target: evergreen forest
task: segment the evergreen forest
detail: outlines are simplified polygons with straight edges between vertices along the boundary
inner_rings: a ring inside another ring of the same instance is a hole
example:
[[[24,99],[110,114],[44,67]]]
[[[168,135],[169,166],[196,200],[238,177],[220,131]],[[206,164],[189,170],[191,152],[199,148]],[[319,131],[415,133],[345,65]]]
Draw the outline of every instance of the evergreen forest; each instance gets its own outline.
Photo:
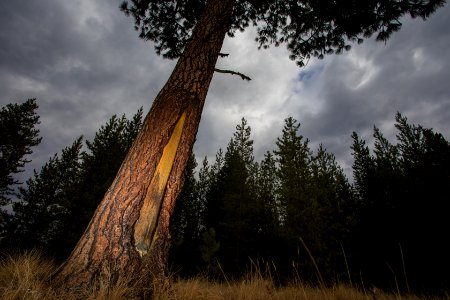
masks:
[[[389,141],[376,126],[373,130],[373,145],[369,145],[355,132],[351,135],[353,142],[348,147],[354,158],[352,180],[348,178],[334,156],[321,145],[312,150],[308,138],[302,135],[300,121],[288,116],[275,143],[260,161],[254,157],[252,131],[246,119],[242,118],[225,149],[218,149],[214,161],[199,159],[192,154],[186,171],[184,185],[171,219],[170,270],[179,276],[187,278],[200,275],[219,280],[239,278],[254,268],[267,272],[281,285],[297,277],[313,284],[327,285],[339,282],[403,292],[433,292],[445,290],[450,286],[450,247],[447,241],[449,229],[450,145],[442,134],[410,122],[398,112],[395,117],[396,142]],[[23,171],[35,146],[40,144],[38,106],[36,99],[30,99],[22,103],[6,105],[0,112],[0,250],[4,253],[38,248],[47,256],[61,262],[68,256],[85,229],[96,207],[110,185],[142,124],[142,108],[130,118],[113,115],[97,132],[91,141],[80,137],[52,157],[24,183],[17,180],[17,174]]]

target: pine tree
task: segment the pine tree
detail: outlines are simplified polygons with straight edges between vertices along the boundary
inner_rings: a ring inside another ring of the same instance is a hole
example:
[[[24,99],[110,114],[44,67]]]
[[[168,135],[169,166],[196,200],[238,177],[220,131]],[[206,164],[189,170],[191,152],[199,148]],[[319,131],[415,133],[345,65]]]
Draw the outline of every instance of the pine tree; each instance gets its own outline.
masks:
[[[396,117],[397,139],[399,144],[393,145],[385,139],[378,128],[374,127],[374,136],[375,140],[374,155],[371,155],[364,141],[358,139],[356,133],[353,134],[354,142],[353,147],[355,159],[354,172],[360,203],[358,212],[359,221],[354,243],[357,263],[365,274],[365,278],[380,286],[389,287],[390,283],[386,278],[394,273],[399,274],[405,272],[402,259],[410,261],[407,277],[409,281],[399,285],[398,289],[407,290],[411,287],[422,292],[444,287],[450,283],[450,278],[445,270],[450,266],[450,261],[446,254],[450,249],[442,239],[449,224],[445,213],[449,207],[447,198],[448,186],[450,179],[448,168],[450,161],[450,145],[442,136],[420,126],[407,124],[407,119],[398,113]],[[428,257],[425,263],[422,257]]]
[[[220,181],[221,177],[220,178],[221,171],[224,166],[225,160],[224,155],[222,149],[219,149],[215,156],[215,161],[208,172],[208,166],[204,166],[204,170],[200,173],[205,177],[201,182],[204,188],[205,206],[206,211],[205,216],[204,224],[207,229],[215,227],[218,219],[221,214],[221,204],[220,206],[219,201],[221,190],[221,186],[222,182]]]
[[[277,148],[274,152],[276,156],[278,166],[278,170],[277,174],[279,182],[278,196],[280,201],[281,209],[282,233],[285,242],[286,254],[285,268],[290,268],[292,260],[301,260],[302,270],[309,273],[304,266],[310,265],[310,261],[303,245],[305,242],[309,247],[314,241],[312,206],[310,191],[311,177],[311,152],[309,148],[309,140],[298,133],[300,126],[294,118],[290,117],[285,120],[285,124],[282,132],[282,136],[278,138],[276,144]],[[301,257],[299,257],[299,250],[303,251]],[[304,276],[309,276],[309,274],[301,274]]]
[[[250,170],[255,170],[256,166],[253,155],[253,141],[251,137],[251,128],[247,125],[247,121],[243,118],[237,126],[232,138],[229,143],[224,156],[224,162],[208,195],[208,228],[212,228],[216,239],[220,246],[216,257],[224,270],[231,273],[238,274],[244,270],[249,257],[256,257],[259,250],[257,246],[261,225],[258,221],[262,207],[258,205],[255,192],[254,177],[250,175]]]
[[[353,175],[355,183],[356,188],[359,194],[359,197],[362,198],[369,194],[368,182],[374,171],[374,164],[373,159],[370,154],[370,151],[364,140],[361,140],[356,132],[353,132],[352,135],[353,143],[351,147],[354,159],[353,170]]]
[[[214,178],[214,176],[208,162],[207,157],[205,157],[202,163],[202,165],[199,171],[198,180],[198,187],[197,185],[199,202],[201,206],[201,212],[199,221],[200,225],[200,231],[204,231],[207,226],[206,223],[206,210],[207,196],[209,192],[210,187]]]
[[[276,227],[280,220],[279,201],[277,191],[279,188],[279,182],[277,176],[276,177],[277,171],[276,160],[274,156],[271,152],[267,151],[264,158],[260,164],[257,181],[257,188],[258,194],[257,196],[264,205],[264,212],[271,216],[272,222],[276,222],[272,225],[267,224],[267,225]]]
[[[40,248],[45,252],[53,257],[61,259],[65,257],[74,245],[67,242],[66,236],[67,232],[67,219],[70,214],[69,208],[71,203],[78,201],[81,173],[81,156],[82,138],[80,137],[69,147],[62,150],[61,156],[55,155],[43,166],[39,173],[34,170],[34,176],[26,181],[26,188],[20,187],[19,202],[14,203],[14,231],[9,233],[8,239],[10,246],[26,249]]]
[[[10,206],[17,195],[17,188],[21,183],[16,177],[18,173],[22,172],[25,165],[29,160],[27,156],[32,153],[31,148],[39,144],[42,138],[39,137],[39,131],[36,127],[39,123],[39,117],[36,113],[38,106],[35,99],[29,99],[21,104],[9,104],[1,109],[0,114],[0,247],[8,246],[6,237],[9,232],[13,230],[12,217],[13,217],[5,206]]]
[[[30,162],[27,156],[32,153],[31,148],[39,144],[42,139],[39,135],[39,131],[36,127],[39,123],[39,117],[36,113],[38,106],[35,99],[29,99],[21,104],[9,104],[2,108],[0,112],[0,208],[10,203],[10,196],[14,194],[14,187],[21,183],[13,176],[23,171],[26,163]]]
[[[251,138],[251,127],[247,125],[247,120],[243,117],[240,124],[236,125],[236,130],[233,135],[233,139],[231,141],[229,145],[228,154],[234,154],[231,152],[237,152],[241,157],[248,171],[250,172],[254,162],[253,149],[253,142],[254,142]]]
[[[398,215],[402,217],[399,223],[402,234],[401,244],[404,252],[413,261],[417,261],[417,263],[409,267],[409,279],[411,285],[425,291],[440,289],[444,288],[450,284],[450,277],[447,271],[450,266],[448,255],[450,248],[443,238],[446,234],[450,224],[447,214],[450,207],[448,197],[450,182],[450,143],[440,134],[435,132],[431,129],[426,129],[419,125],[408,124],[407,118],[398,113],[396,117],[396,127],[399,132],[397,136],[399,142],[398,146],[401,156],[400,161],[403,176],[401,210]],[[422,260],[421,257],[428,257],[427,261]]]
[[[354,211],[355,205],[354,201],[355,199],[354,192],[345,175],[343,170],[338,164],[334,155],[328,152],[324,149],[322,144],[320,144],[316,154],[311,158],[311,175],[310,196],[312,199],[312,207],[314,240],[310,242],[309,249],[314,252],[315,259],[325,279],[332,280],[348,271],[343,263],[342,254],[342,245],[347,245],[350,237],[349,233],[354,225],[355,221]]]
[[[297,230],[297,221],[309,206],[307,194],[307,186],[310,176],[310,171],[309,166],[311,153],[309,147],[309,140],[298,134],[298,131],[300,126],[294,118],[290,117],[286,119],[281,138],[279,137],[276,142],[277,148],[274,152],[276,156],[278,165],[279,191],[280,202],[282,209],[282,213],[281,218],[283,222],[286,233],[292,232],[293,235]]]
[[[377,153],[379,157],[372,155],[364,140],[359,139],[358,135],[354,131],[352,135],[353,141],[352,147],[354,159],[353,171],[358,198],[358,223],[353,238],[354,241],[351,247],[351,252],[356,254],[353,258],[357,267],[365,274],[365,280],[370,280],[374,285],[380,286],[385,283],[381,279],[389,276],[389,270],[385,263],[392,263],[387,251],[397,244],[393,238],[396,234],[392,234],[395,229],[392,225],[392,214],[395,214],[393,207],[388,205],[389,199],[383,196],[391,192],[386,189],[384,177],[382,176],[392,177],[392,173],[385,166],[389,166],[395,164],[390,159],[394,157],[388,153],[393,149],[389,143],[383,138],[379,131],[375,128],[374,135],[377,145]],[[399,183],[390,181],[389,185],[395,186]]]

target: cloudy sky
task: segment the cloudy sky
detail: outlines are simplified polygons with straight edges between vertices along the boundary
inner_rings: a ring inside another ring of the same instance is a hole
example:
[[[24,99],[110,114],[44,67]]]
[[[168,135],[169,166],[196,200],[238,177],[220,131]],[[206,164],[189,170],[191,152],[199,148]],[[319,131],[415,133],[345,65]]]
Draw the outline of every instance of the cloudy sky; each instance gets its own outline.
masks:
[[[375,124],[391,141],[395,141],[394,116],[398,110],[412,122],[442,133],[446,139],[450,137],[450,5],[447,4],[427,21],[403,19],[403,28],[385,44],[368,40],[342,55],[328,57],[321,61],[311,60],[305,68],[298,68],[283,47],[258,51],[253,30],[249,30],[233,39],[227,38],[222,52],[230,53],[229,57],[220,60],[219,67],[239,71],[251,77],[250,83],[228,74],[215,74],[206,102],[194,150],[199,160],[206,156],[212,159],[219,148],[225,148],[241,118],[245,117],[250,124],[255,142],[255,154],[258,161],[267,150],[273,150],[275,141],[280,134],[286,117],[292,116],[301,123],[301,134],[310,139],[314,150],[320,142],[337,157],[347,174],[351,175],[350,135],[354,130],[369,141]],[[171,73],[176,62],[162,59],[154,53],[153,45],[140,40],[133,28],[133,20],[119,11],[120,0],[73,0],[69,1],[49,0],[1,0],[0,6],[0,103],[2,107],[8,103],[20,102],[29,98],[37,98],[41,119],[40,130],[44,140],[34,151],[29,169],[38,168],[53,155],[82,135],[89,139],[114,114],[132,116],[141,106],[148,111],[154,98]]]

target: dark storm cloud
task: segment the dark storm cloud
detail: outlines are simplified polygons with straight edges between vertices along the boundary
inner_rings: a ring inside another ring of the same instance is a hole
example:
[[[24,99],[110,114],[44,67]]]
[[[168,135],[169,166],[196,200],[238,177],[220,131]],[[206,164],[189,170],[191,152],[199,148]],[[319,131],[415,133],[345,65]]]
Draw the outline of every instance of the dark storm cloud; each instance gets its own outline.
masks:
[[[194,150],[199,161],[206,155],[211,161],[219,148],[225,149],[240,119],[244,117],[248,120],[255,143],[255,156],[259,160],[267,150],[273,150],[276,138],[280,135],[285,117],[292,116],[301,123],[301,134],[309,138],[314,150],[320,142],[342,162],[351,165],[350,148],[352,131],[356,131],[369,138],[375,124],[390,136],[394,137],[393,121],[396,110],[404,113],[411,121],[440,131],[450,138],[450,88],[448,83],[450,66],[450,9],[447,5],[427,22],[405,19],[403,28],[385,44],[367,41],[341,56],[328,57],[322,61],[311,60],[305,68],[299,69],[288,57],[288,52],[281,47],[259,52],[254,41],[255,29],[250,29],[233,39],[226,39],[222,52],[230,53],[229,57],[219,60],[218,67],[243,72],[253,79],[249,82],[243,81],[238,77],[225,74],[215,74],[207,98]],[[33,167],[38,168],[50,157],[81,135],[91,138],[97,129],[115,114],[132,116],[142,105],[147,112],[152,101],[172,71],[175,62],[161,59],[155,55],[151,44],[139,40],[133,28],[133,20],[124,16],[118,9],[121,0],[78,0],[68,1],[46,0],[35,1],[17,0],[0,1],[0,78],[1,104],[37,97],[40,107],[42,143],[33,154]]]
[[[447,5],[426,21],[404,17],[402,30],[394,34],[386,44],[368,40],[361,45],[355,45],[351,51],[339,56],[330,56],[322,61],[311,60],[306,68],[298,69],[287,59],[288,53],[282,49],[273,49],[269,51],[256,51],[251,32],[226,42],[225,47],[231,54],[231,61],[225,62],[232,67],[239,66],[239,70],[249,74],[253,79],[251,83],[237,85],[228,81],[215,79],[211,88],[202,123],[198,140],[202,146],[208,144],[208,149],[224,148],[241,117],[246,117],[252,127],[255,144],[256,156],[259,160],[265,151],[274,149],[276,137],[280,136],[284,117],[293,116],[301,123],[300,133],[311,140],[311,146],[315,150],[320,142],[331,152],[335,154],[351,177],[351,132],[356,131],[370,143],[374,124],[394,143],[395,141],[394,117],[397,111],[408,117],[410,122],[433,128],[450,138],[450,53],[450,7]]]
[[[329,59],[320,77],[322,109],[316,114],[308,116],[304,119],[307,134],[324,143],[326,147],[349,165],[351,161],[349,146],[351,132],[356,131],[366,138],[371,138],[375,124],[391,141],[395,142],[394,116],[398,111],[408,118],[410,122],[433,128],[445,135],[448,140],[450,136],[450,52],[450,30],[450,8],[448,5],[424,23],[420,20],[405,19],[402,30],[394,35],[385,45],[371,40],[360,46],[356,46],[347,54]]]
[[[38,112],[41,117],[41,135],[45,138],[33,155],[33,167],[38,167],[54,153],[67,146],[81,134],[91,138],[94,132],[114,114],[133,114],[143,105],[147,110],[156,93],[167,78],[171,63],[165,62],[164,67],[149,45],[139,40],[132,27],[132,20],[124,16],[118,9],[119,1],[59,1],[49,0],[35,1],[13,0],[0,3],[0,76],[1,104],[20,101],[30,98],[37,98],[40,107]]]

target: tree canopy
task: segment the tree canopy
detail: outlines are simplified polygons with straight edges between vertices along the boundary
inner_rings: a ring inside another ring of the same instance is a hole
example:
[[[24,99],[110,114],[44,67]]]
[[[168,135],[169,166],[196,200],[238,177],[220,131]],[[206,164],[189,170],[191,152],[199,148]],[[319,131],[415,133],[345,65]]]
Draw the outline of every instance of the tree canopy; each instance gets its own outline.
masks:
[[[364,39],[375,34],[378,41],[385,41],[402,26],[401,17],[408,14],[413,18],[419,17],[425,19],[437,9],[444,4],[446,0],[403,0],[389,1],[371,0],[367,1],[347,0],[319,0],[300,1],[254,0],[235,0],[234,4],[231,25],[227,33],[232,38],[237,31],[243,31],[250,26],[255,26],[257,34],[256,41],[260,48],[267,48],[272,45],[278,46],[284,43],[290,52],[290,59],[295,60],[300,67],[311,57],[323,58],[327,54],[340,53],[345,50],[350,50],[352,42],[362,43]],[[139,35],[142,39],[154,41],[156,52],[166,58],[174,59],[179,57],[188,41],[206,3],[205,0],[166,1],[162,0],[131,0],[122,2],[121,10],[135,19],[135,29],[139,31]]]

